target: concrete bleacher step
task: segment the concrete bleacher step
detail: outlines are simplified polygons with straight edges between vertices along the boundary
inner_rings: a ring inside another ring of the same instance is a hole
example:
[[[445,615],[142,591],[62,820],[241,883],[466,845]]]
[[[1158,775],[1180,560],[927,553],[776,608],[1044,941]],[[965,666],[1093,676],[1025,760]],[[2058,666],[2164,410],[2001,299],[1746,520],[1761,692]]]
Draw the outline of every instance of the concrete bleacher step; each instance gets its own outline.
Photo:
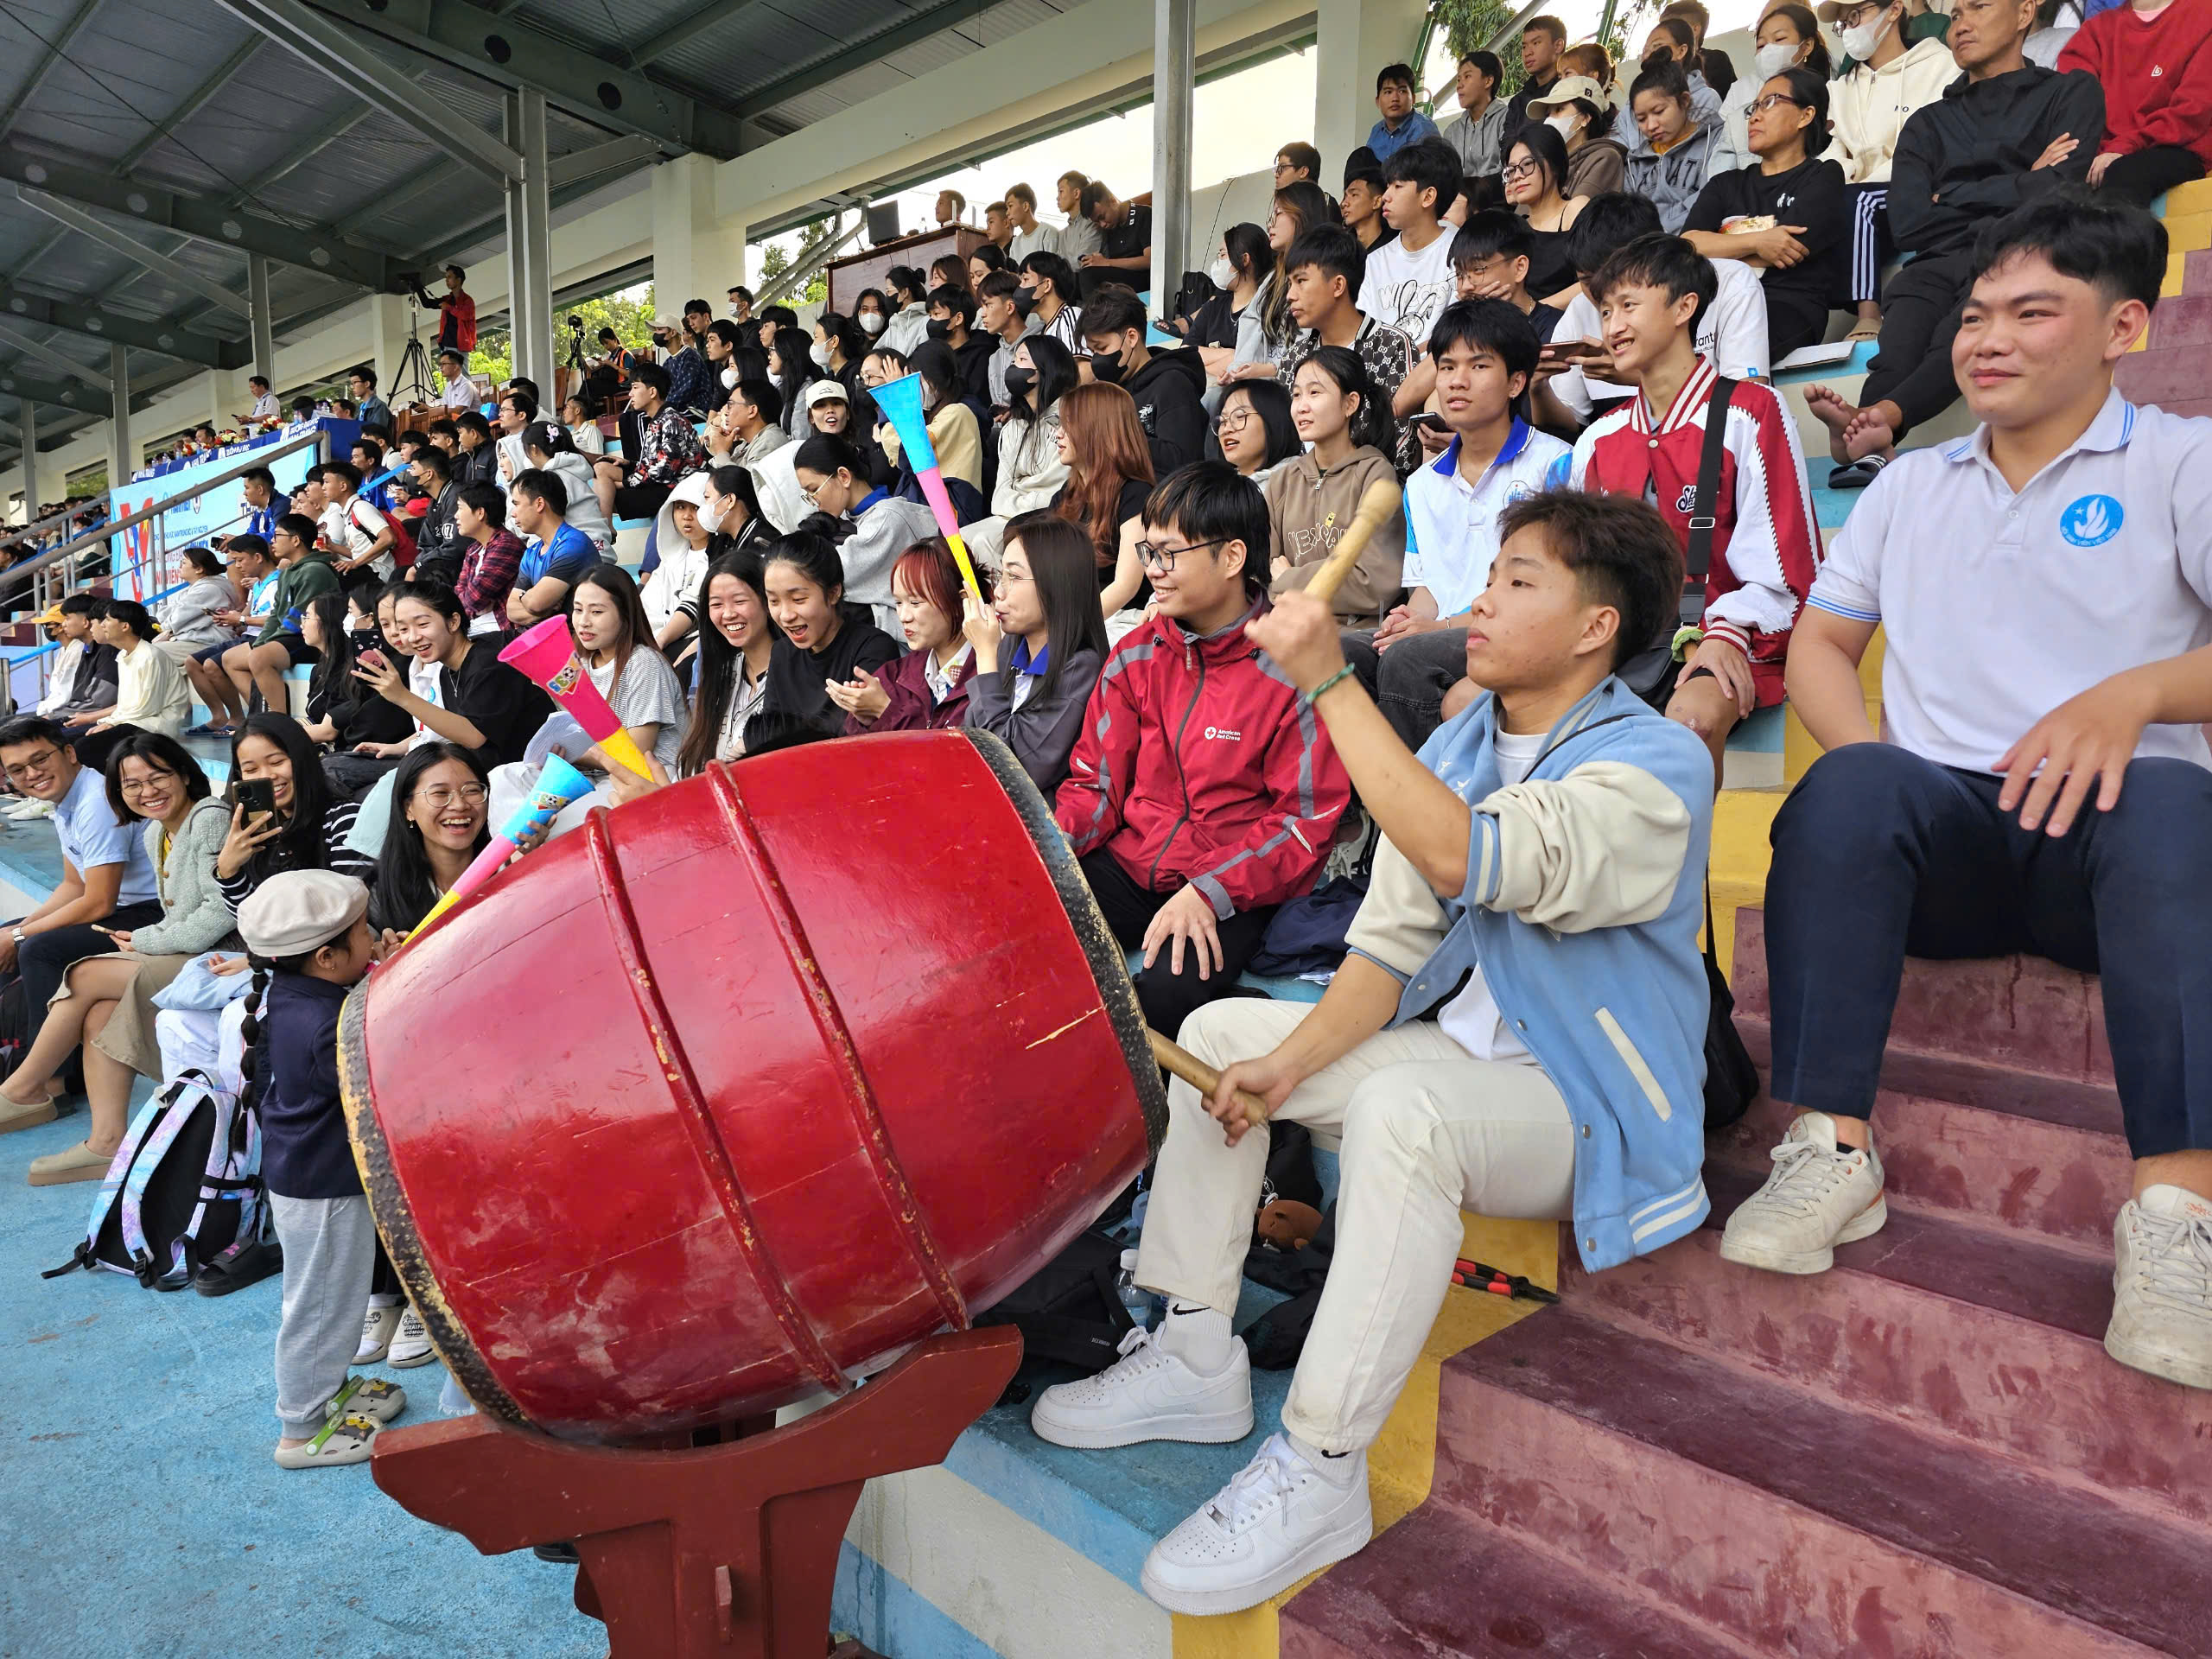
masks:
[[[2126,1653],[2201,1654],[2212,1645],[2212,1610],[2200,1578],[2212,1531],[2060,1484],[2031,1465],[1815,1396],[1802,1387],[1625,1331],[1567,1306],[1522,1324],[1446,1363],[1435,1503],[1550,1539],[1595,1573],[1629,1582],[1767,1652],[1814,1656],[1947,1652],[2078,1659]]]
[[[1545,1554],[1520,1538],[1455,1511],[1437,1511],[1422,1525],[1395,1528],[1287,1604],[1280,1620],[1281,1659],[1377,1659],[1378,1656],[1461,1656],[1468,1659],[1758,1659],[1757,1650],[1700,1626],[1630,1586],[1597,1580],[1574,1561]]]

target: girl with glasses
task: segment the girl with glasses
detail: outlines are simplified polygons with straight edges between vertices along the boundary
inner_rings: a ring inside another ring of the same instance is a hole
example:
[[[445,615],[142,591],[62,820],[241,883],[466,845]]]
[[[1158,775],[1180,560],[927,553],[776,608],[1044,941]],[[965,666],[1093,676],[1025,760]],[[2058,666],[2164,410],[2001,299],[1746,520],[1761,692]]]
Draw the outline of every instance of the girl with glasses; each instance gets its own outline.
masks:
[[[1292,416],[1291,393],[1276,379],[1240,381],[1230,388],[1223,398],[1214,432],[1223,457],[1255,484],[1265,486],[1274,468],[1301,454],[1302,445]]]
[[[394,811],[375,870],[368,915],[371,925],[392,945],[404,938],[489,842],[489,781],[477,752],[441,740],[411,750],[393,777]]]
[[[1793,67],[1765,79],[1747,108],[1754,163],[1708,181],[1689,213],[1682,232],[1694,247],[1711,259],[1738,258],[1760,272],[1767,307],[1770,362],[1777,365],[1791,352],[1823,340],[1830,307],[1846,287],[1845,261],[1850,241],[1848,188],[1840,166],[1819,154],[1827,146],[1828,83],[1809,67]]]
[[[1529,271],[1524,283],[1529,293],[1546,302],[1576,282],[1566,233],[1586,205],[1586,199],[1563,194],[1569,163],[1564,141],[1555,130],[1538,123],[1522,128],[1509,148],[1503,179],[1507,204],[1527,222],[1530,246]]]

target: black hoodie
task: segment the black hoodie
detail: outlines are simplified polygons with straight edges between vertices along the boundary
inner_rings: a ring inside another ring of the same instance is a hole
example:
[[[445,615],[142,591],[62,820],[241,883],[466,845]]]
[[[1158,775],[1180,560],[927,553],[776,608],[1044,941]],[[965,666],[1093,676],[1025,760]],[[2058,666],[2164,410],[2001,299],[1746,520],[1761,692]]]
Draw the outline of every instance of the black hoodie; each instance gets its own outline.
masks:
[[[799,647],[779,631],[773,641],[762,708],[797,718],[833,737],[842,734],[845,715],[829,697],[825,687],[829,681],[850,682],[857,667],[880,672],[900,655],[899,644],[874,625],[873,609],[866,605],[843,601],[839,607],[840,626],[836,637],[819,651]]]
[[[1899,249],[1923,255],[1965,252],[1985,224],[2063,186],[2082,184],[2105,130],[2104,93],[2094,76],[2081,72],[2061,73],[2033,64],[1977,82],[1962,75],[1947,87],[1942,98],[1911,114],[1901,130],[1894,155],[1888,200],[1889,219]],[[2077,146],[2064,161],[2038,170],[2034,165],[2049,144],[2065,134],[2075,137]]]
[[[1198,350],[1184,347],[1154,350],[1144,365],[1121,383],[1136,403],[1138,417],[1147,435],[1156,476],[1164,479],[1170,472],[1205,456],[1206,419],[1201,400],[1206,384],[1203,361]]]

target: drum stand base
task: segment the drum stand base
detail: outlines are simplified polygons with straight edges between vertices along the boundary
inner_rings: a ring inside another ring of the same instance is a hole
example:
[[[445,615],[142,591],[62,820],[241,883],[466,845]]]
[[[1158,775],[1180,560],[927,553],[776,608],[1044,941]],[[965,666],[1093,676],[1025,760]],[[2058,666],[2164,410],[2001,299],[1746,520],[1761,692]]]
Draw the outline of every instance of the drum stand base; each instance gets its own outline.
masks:
[[[1021,1339],[1008,1327],[931,1337],[867,1384],[804,1420],[715,1445],[658,1452],[576,1444],[467,1415],[379,1433],[371,1467],[378,1487],[412,1514],[460,1533],[485,1554],[574,1539],[581,1558],[574,1595],[579,1610],[607,1624],[612,1659],[818,1659],[826,1652],[831,1596],[841,1542],[866,1478],[941,1462],[959,1434],[999,1397],[1020,1363]]]

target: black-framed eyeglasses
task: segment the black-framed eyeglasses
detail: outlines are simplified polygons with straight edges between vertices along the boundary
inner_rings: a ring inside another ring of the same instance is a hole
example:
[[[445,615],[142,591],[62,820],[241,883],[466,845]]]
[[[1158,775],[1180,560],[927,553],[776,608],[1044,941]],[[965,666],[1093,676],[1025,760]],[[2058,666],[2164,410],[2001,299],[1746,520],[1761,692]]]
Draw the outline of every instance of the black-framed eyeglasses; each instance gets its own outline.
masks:
[[[1535,159],[1516,162],[1510,162],[1502,169],[1502,177],[1508,179],[1514,179],[1535,176],[1541,169],[1541,162]]]
[[[1809,107],[1784,93],[1771,92],[1757,99],[1748,106],[1747,114],[1761,114],[1770,112],[1778,106],[1787,105],[1802,107]]]
[[[28,758],[20,765],[0,767],[9,778],[16,779],[52,774],[61,755],[59,749],[50,747]],[[1172,563],[1167,568],[1172,569]]]
[[[1189,552],[1222,544],[1229,538],[1216,539],[1176,547],[1162,547],[1146,541],[1138,542],[1135,549],[1142,566],[1147,569],[1157,569],[1163,574],[1173,574],[1179,556]]]
[[[1215,430],[1220,434],[1235,434],[1242,431],[1252,417],[1252,411],[1246,407],[1224,412],[1215,422]]]
[[[1862,3],[1850,7],[1840,12],[1835,21],[1838,26],[1846,29],[1857,27],[1873,17],[1878,17],[1886,11],[1892,0],[1862,0]]]

